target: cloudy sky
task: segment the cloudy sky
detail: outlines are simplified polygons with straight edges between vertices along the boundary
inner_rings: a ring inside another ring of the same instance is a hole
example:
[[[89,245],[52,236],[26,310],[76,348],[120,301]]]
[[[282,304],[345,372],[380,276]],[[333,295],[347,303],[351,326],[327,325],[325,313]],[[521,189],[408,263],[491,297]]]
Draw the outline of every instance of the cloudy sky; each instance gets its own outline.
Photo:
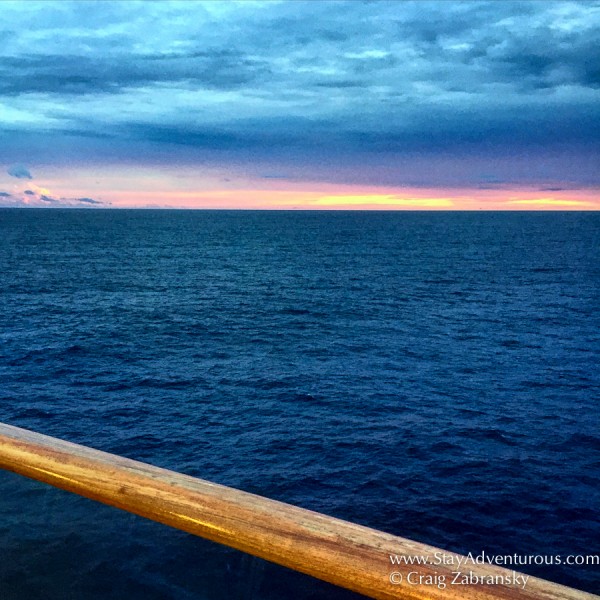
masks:
[[[600,2],[419,1],[163,2],[103,1],[0,2],[0,206],[154,206],[230,208],[600,209]]]

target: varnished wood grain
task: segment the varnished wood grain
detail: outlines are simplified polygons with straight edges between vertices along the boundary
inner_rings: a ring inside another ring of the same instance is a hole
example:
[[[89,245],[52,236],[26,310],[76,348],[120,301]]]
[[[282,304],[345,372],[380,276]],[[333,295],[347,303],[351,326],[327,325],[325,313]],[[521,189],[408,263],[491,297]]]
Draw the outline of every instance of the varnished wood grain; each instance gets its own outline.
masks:
[[[447,582],[451,580],[453,567],[433,564],[410,567],[391,566],[389,555],[433,556],[439,549],[286,504],[135,461],[0,423],[0,467],[228,546],[377,599],[448,600],[462,598],[476,600],[508,599],[521,600],[584,600],[598,597],[537,578],[530,577],[524,589],[509,584],[448,586],[444,590],[432,585],[392,585],[389,580],[390,573],[416,571],[423,575],[447,575]],[[499,567],[470,565],[467,569],[479,575],[508,575],[510,571]]]

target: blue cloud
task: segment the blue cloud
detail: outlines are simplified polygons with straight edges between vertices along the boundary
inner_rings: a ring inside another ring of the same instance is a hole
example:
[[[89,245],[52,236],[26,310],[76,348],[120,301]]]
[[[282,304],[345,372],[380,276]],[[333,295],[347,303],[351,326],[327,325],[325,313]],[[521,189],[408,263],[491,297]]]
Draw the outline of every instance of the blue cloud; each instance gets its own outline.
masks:
[[[85,197],[81,198],[77,198],[76,201],[80,203],[95,205],[101,205],[105,203],[91,198]]]
[[[21,179],[31,179],[33,178],[30,172],[27,168],[22,165],[15,165],[7,168],[7,173],[13,177]]]

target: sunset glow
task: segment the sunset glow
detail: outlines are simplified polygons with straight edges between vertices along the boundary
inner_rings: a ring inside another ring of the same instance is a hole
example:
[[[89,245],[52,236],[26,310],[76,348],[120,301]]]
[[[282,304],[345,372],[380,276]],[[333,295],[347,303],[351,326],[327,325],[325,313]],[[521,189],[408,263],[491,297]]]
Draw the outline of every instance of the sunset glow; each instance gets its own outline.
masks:
[[[19,207],[376,210],[598,210],[600,206],[600,98],[594,49],[600,32],[600,10],[593,2],[529,2],[527,12],[512,2],[449,2],[145,2],[0,2],[0,34],[11,40],[2,47],[0,90],[0,206]]]
[[[449,208],[453,207],[453,203],[450,199],[444,198],[414,198],[391,195],[363,195],[349,196],[342,195],[338,196],[326,196],[318,198],[316,203],[321,206],[340,206],[344,207],[359,206],[381,206],[400,207],[423,208]]]
[[[536,199],[514,200],[509,200],[507,204],[518,205],[527,205],[545,207],[550,207],[554,206],[567,207],[598,208],[598,205],[592,201],[583,201],[563,199],[547,198],[540,198]]]

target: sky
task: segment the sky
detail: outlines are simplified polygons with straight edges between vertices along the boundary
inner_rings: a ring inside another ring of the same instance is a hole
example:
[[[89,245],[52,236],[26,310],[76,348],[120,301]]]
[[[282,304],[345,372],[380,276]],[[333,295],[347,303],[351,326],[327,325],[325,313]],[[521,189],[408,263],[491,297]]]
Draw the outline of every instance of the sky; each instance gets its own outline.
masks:
[[[210,2],[56,1],[0,2],[0,206],[297,209],[459,210],[598,210],[600,206],[600,2],[550,1],[323,1]]]

